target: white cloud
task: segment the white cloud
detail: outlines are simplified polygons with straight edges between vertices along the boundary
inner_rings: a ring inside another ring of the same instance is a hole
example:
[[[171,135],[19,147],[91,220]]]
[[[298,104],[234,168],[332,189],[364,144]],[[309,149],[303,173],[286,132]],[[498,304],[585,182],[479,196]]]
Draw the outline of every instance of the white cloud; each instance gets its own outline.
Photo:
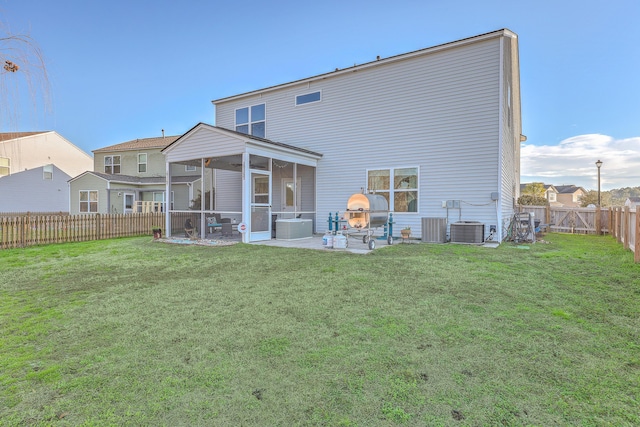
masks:
[[[588,134],[575,136],[562,141],[557,145],[544,145],[522,144],[521,149],[521,183],[542,182],[555,185],[574,184],[589,189],[597,189],[597,169],[595,162],[600,159],[603,163],[601,170],[601,190],[607,190],[616,188],[640,186],[640,137],[617,139],[609,136],[597,134]]]

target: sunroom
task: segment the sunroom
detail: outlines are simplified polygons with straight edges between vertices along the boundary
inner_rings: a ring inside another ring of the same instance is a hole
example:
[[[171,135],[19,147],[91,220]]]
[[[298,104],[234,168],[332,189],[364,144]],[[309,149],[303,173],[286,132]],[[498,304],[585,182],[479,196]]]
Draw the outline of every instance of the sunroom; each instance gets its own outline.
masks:
[[[172,188],[172,165],[184,165],[186,170],[200,172],[199,188],[191,188],[193,198],[188,209],[168,209],[165,227],[167,236],[182,236],[190,225],[199,239],[212,239],[220,237],[240,238],[245,243],[270,239],[276,236],[276,224],[295,223],[304,225],[307,230],[316,230],[316,166],[322,155],[312,151],[214,126],[200,123],[162,150],[166,161],[166,189]]]

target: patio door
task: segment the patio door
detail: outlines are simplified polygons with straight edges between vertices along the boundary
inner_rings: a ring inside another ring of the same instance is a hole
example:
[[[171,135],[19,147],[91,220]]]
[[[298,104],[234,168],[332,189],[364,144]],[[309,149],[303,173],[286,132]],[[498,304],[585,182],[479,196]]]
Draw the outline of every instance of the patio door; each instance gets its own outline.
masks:
[[[271,192],[272,184],[271,171],[259,171],[251,170],[251,209],[250,240],[252,241],[267,240],[271,239]]]
[[[134,211],[135,198],[135,194],[131,193],[125,193],[124,196],[124,214],[131,213]]]

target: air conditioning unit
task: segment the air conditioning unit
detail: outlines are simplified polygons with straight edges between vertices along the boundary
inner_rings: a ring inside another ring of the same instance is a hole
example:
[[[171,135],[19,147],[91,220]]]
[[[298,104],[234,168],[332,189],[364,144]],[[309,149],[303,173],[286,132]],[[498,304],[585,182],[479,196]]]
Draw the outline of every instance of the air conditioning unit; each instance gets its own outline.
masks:
[[[484,243],[484,224],[476,221],[457,221],[459,222],[452,223],[450,228],[451,238],[451,242],[456,243]]]
[[[445,218],[438,218],[422,217],[422,225],[421,236],[422,242],[431,243],[446,243],[447,219]]]

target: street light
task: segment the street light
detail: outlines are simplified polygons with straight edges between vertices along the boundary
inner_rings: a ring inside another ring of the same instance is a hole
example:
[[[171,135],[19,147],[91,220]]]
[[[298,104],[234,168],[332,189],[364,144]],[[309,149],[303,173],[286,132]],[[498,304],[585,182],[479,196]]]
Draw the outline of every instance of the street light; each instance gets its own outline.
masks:
[[[596,164],[598,172],[598,207],[601,207],[601,190],[600,181],[601,183],[600,176],[600,170],[603,163],[602,161],[598,160],[597,160],[595,164]]]

